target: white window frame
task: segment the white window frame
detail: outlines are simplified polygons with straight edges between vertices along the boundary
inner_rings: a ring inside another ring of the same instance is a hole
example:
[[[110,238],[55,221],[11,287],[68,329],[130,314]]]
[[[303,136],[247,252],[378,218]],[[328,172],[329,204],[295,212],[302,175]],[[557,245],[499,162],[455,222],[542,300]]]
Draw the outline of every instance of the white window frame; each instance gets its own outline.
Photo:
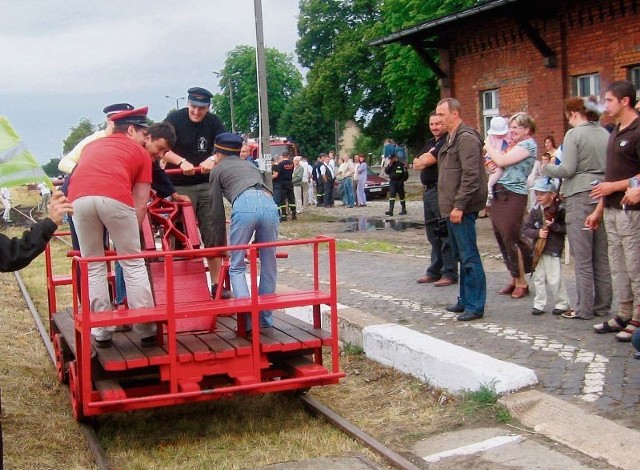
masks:
[[[600,96],[600,80],[599,73],[593,73],[589,74],[577,75],[573,77],[573,88],[574,96],[587,97],[592,95],[598,97]]]
[[[627,71],[628,78],[633,84],[636,91],[636,100],[640,100],[640,65],[636,65],[628,67]]]
[[[490,122],[493,117],[499,116],[499,89],[495,89],[491,90],[486,90],[481,93],[481,100],[482,120],[484,135],[489,130],[490,126]]]

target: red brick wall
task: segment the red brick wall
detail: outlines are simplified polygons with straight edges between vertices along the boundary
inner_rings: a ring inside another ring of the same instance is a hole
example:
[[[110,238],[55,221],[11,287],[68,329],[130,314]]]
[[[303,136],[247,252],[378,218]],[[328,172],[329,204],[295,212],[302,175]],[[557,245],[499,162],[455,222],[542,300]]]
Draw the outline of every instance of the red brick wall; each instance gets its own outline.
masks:
[[[505,116],[520,111],[528,111],[536,121],[538,128],[536,139],[541,150],[544,136],[554,134],[559,145],[566,130],[563,112],[563,99],[573,95],[571,76],[599,72],[602,97],[607,86],[612,80],[627,79],[627,66],[640,64],[640,3],[632,0],[573,0],[566,1],[556,17],[548,20],[531,20],[530,24],[537,30],[544,41],[557,54],[557,67],[546,68],[541,54],[520,30],[514,20],[507,18],[478,22],[477,26],[447,33],[448,46],[448,61],[441,63],[450,75],[450,89],[442,88],[442,96],[453,96],[461,102],[463,120],[477,128],[482,129],[480,96],[482,91],[499,89],[500,113]],[[632,5],[637,3],[639,8],[634,13]],[[624,3],[624,14],[620,8]]]

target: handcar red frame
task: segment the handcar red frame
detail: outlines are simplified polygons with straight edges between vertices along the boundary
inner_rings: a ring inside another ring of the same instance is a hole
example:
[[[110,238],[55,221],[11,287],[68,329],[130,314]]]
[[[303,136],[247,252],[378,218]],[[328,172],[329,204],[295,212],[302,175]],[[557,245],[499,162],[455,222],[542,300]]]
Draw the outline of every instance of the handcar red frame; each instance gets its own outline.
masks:
[[[118,256],[110,252],[100,258],[81,258],[77,252],[71,252],[71,276],[54,276],[50,248],[46,252],[46,265],[51,337],[54,345],[58,380],[69,383],[74,417],[79,420],[102,414],[217,399],[239,394],[256,394],[307,389],[313,386],[336,384],[345,375],[339,368],[336,262],[335,240],[329,237],[202,249],[195,249],[200,242],[191,204],[156,200],[152,203],[143,228],[143,252],[139,255]],[[112,262],[128,258],[143,258],[147,264],[155,300],[155,307],[95,312],[89,310],[88,264],[94,262]],[[269,246],[278,248],[307,245],[313,250],[312,276],[307,289],[264,295],[258,295],[259,249]],[[218,291],[211,298],[203,258],[222,255],[232,250],[245,250],[248,263],[250,298],[222,299],[219,290],[229,287],[227,258],[223,258]],[[136,334],[130,331],[115,332],[112,347],[98,348],[90,333],[92,327],[129,325],[140,322],[156,322],[158,326],[158,345],[143,348]],[[70,285],[73,289],[73,307],[60,310],[57,305],[56,288]],[[260,310],[274,310],[274,327],[259,329]],[[296,307],[311,307],[311,324],[284,310]],[[322,328],[321,309],[323,305],[330,307],[327,329]],[[242,319],[237,313],[250,313],[252,328],[248,335]],[[323,352],[331,356],[331,367],[324,366]],[[320,275],[329,277],[327,287],[321,286]]]

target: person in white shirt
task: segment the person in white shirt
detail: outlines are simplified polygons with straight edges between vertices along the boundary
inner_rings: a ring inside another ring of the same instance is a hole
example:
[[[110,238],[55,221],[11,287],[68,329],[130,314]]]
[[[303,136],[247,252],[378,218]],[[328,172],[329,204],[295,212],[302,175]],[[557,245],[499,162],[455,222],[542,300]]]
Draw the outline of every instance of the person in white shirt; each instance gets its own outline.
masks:
[[[41,196],[41,200],[38,207],[39,212],[43,213],[47,211],[47,207],[51,198],[51,190],[48,185],[44,182],[40,182],[37,186]]]
[[[11,206],[11,193],[8,187],[4,187],[0,189],[0,200],[4,207],[3,220],[7,223],[11,222],[10,214]]]
[[[305,200],[307,205],[315,205],[316,198],[312,175],[312,168],[308,161],[306,157],[302,157],[300,163],[304,168],[305,171],[303,177],[302,190],[303,194],[306,194],[307,196]]]

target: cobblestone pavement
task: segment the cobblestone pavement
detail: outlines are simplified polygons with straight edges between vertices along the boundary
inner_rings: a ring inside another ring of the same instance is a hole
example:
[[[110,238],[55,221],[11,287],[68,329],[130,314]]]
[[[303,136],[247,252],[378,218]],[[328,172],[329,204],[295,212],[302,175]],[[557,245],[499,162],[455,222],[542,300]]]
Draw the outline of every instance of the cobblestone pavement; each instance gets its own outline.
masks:
[[[430,247],[425,243],[422,253],[402,254],[375,253],[352,250],[338,252],[339,303],[356,308],[390,322],[394,322],[461,346],[535,370],[543,391],[585,407],[590,411],[633,428],[640,428],[640,419],[635,412],[640,399],[640,361],[633,358],[633,349],[630,344],[617,342],[614,335],[596,335],[591,326],[598,322],[563,318],[549,313],[553,306],[547,307],[547,315],[531,316],[533,294],[518,301],[496,293],[508,280],[505,267],[498,258],[489,219],[478,219],[479,242],[487,275],[487,305],[483,319],[467,323],[457,322],[454,315],[447,312],[444,307],[456,301],[458,285],[437,288],[431,284],[417,284],[415,280],[424,274]],[[289,258],[280,261],[279,283],[292,287],[303,287],[310,280],[311,250],[300,247],[289,250]],[[379,200],[362,209],[312,209],[326,213],[352,215],[355,210],[360,217],[379,217],[384,212],[385,202]],[[421,222],[422,202],[409,202],[409,215],[401,219],[407,222]],[[575,299],[573,264],[563,266],[570,299]],[[424,227],[408,228],[402,236],[424,240]],[[388,239],[393,242],[399,234],[388,228]],[[354,240],[353,233],[334,236]]]

